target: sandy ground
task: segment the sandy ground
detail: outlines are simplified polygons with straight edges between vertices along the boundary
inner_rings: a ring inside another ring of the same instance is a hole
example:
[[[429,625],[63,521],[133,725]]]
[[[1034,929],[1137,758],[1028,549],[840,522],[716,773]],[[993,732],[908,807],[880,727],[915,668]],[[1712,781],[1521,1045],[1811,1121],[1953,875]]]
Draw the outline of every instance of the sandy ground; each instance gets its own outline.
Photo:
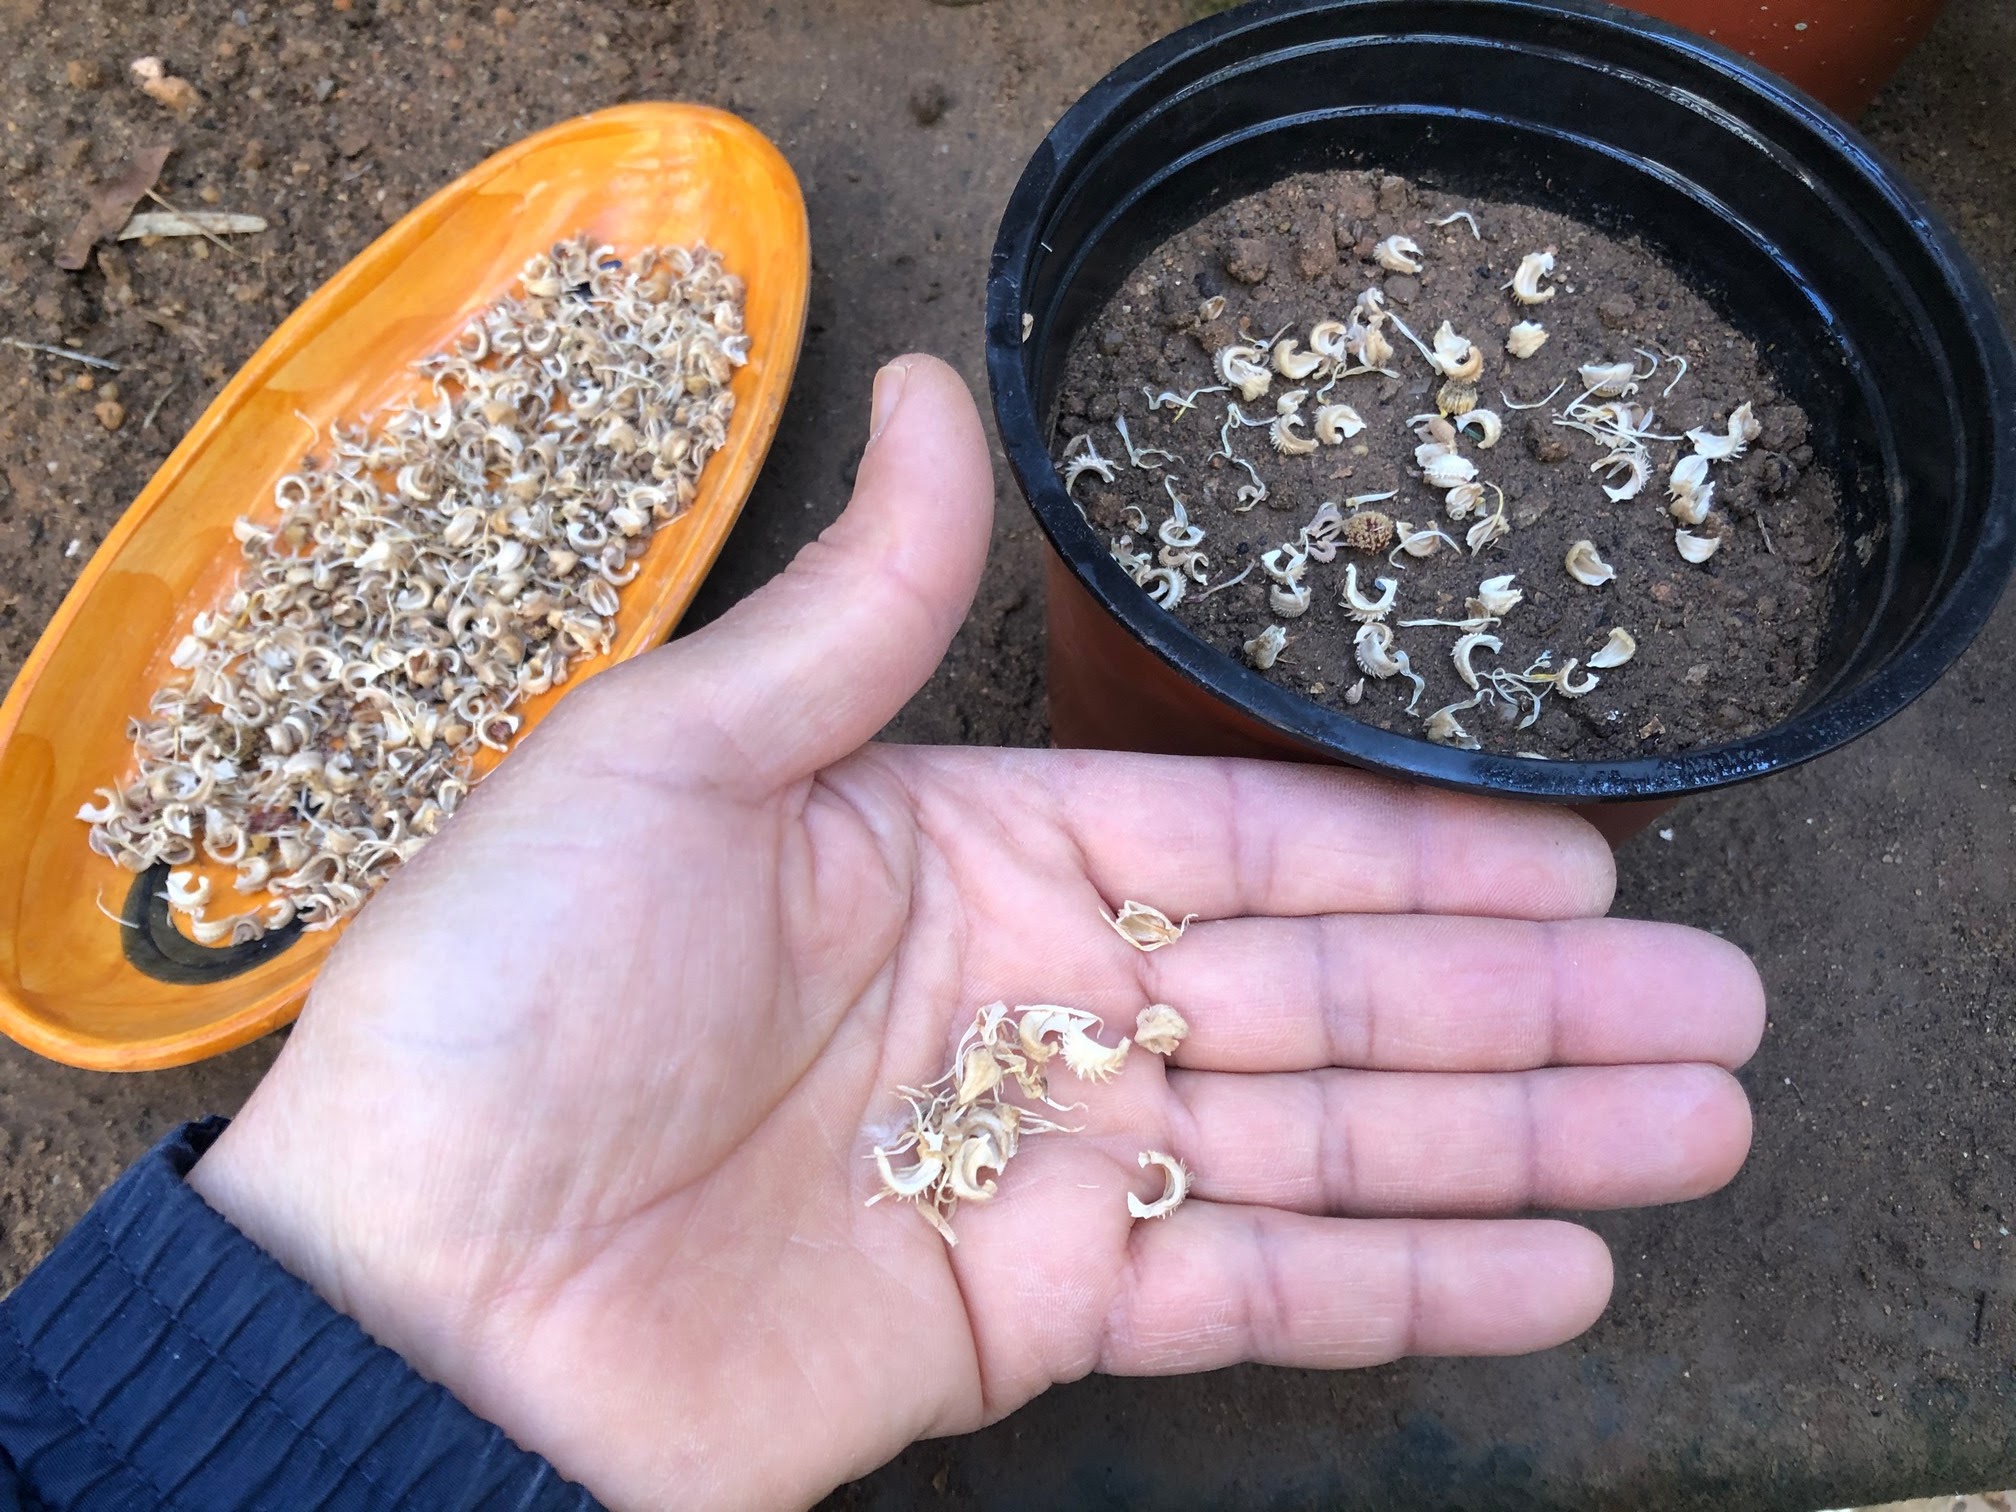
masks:
[[[1252,1369],[1172,1382],[1085,1381],[972,1438],[924,1445],[834,1499],[837,1506],[1812,1507],[2011,1483],[2016,1461],[2016,1279],[2012,1279],[2016,981],[2016,760],[2005,698],[2016,611],[2006,607],[1980,645],[1931,696],[1870,739],[1802,771],[1692,804],[1624,852],[1620,911],[1715,928],[1757,954],[1774,995],[1772,1033],[1746,1078],[1757,1107],[1757,1153],[1731,1191],[1685,1208],[1596,1219],[1620,1260],[1617,1301],[1578,1345],[1525,1361],[1412,1363],[1347,1377]],[[779,140],[805,183],[816,239],[812,322],[795,396],[770,467],[699,606],[703,618],[750,590],[832,517],[844,499],[876,363],[911,346],[944,352],[979,386],[981,286],[996,213],[1028,152],[1060,109],[1109,66],[1182,18],[1177,3],[840,3],[490,5],[371,0],[292,5],[0,0],[0,334],[81,345],[120,360],[121,424],[108,430],[69,368],[0,348],[0,678],[10,677],[83,559],[216,388],[283,313],[429,189],[530,128],[619,99],[677,95],[738,109]],[[0,1045],[0,1286],[17,1280],[128,1160],[181,1118],[238,1105],[278,1048],[275,1039],[194,1068],[123,1080],[64,1070]],[[1994,0],[1962,0],[1867,123],[1958,227],[2008,304],[2016,251],[2016,164],[2003,127],[2016,103],[2016,14]],[[1035,744],[1043,740],[1037,536],[1004,480],[991,571],[952,656],[892,729],[908,740]],[[170,199],[265,214],[274,228],[232,257],[188,242],[125,250],[108,269],[60,275],[50,256],[93,184],[170,121],[122,80],[127,62],[157,52],[206,94],[162,183]]]

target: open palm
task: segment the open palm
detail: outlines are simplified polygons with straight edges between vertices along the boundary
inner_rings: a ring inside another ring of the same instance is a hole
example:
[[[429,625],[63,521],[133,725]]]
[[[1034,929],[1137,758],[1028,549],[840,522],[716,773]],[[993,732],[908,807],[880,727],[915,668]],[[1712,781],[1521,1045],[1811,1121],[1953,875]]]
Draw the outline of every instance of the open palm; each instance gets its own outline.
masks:
[[[1608,1299],[1609,1261],[1599,1240],[1568,1223],[1484,1215],[1679,1200],[1726,1181],[1748,1145],[1748,1109],[1731,1076],[1762,1028],[1756,976],[1735,950],[1690,930],[1609,920],[1609,854],[1580,821],[1293,767],[1128,756],[863,745],[929,673],[964,612],[984,555],[991,490],[978,417],[949,369],[912,357],[878,383],[877,426],[850,511],[780,579],[707,630],[584,685],[369,908],[335,954],[276,1069],[192,1179],[211,1201],[381,1339],[617,1507],[801,1505],[921,1436],[971,1429],[1085,1372],[1176,1372],[1246,1360],[1347,1367],[1414,1353],[1499,1353],[1546,1347],[1587,1327]],[[863,1205],[879,1186],[867,1152],[903,1121],[894,1088],[936,1077],[976,1007],[996,999],[1091,1009],[1117,1039],[1151,1000],[1177,1005],[1193,1031],[1168,1065],[1138,1051],[1109,1085],[1066,1084],[1082,1132],[1026,1140],[991,1204],[961,1206],[956,1250],[901,1204]],[[1176,946],[1143,956],[1099,916],[1126,896],[1203,918]],[[1136,1155],[1173,1152],[1197,1171],[1191,1200],[1168,1219],[1136,1223],[1123,1199],[1160,1190]]]

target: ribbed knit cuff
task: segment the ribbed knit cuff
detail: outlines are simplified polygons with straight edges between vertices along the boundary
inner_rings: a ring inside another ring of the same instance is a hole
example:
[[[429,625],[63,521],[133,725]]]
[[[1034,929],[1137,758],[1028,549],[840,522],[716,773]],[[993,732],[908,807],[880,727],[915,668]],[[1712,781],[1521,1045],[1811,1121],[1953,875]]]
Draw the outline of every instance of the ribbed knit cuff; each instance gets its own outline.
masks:
[[[169,1508],[200,1512],[271,1508],[277,1512],[484,1509],[584,1512],[598,1503],[369,1337],[212,1210],[182,1179],[227,1123],[215,1118],[183,1126],[120,1177],[42,1265],[0,1307],[0,1505],[7,1504],[10,1477],[23,1506],[90,1512]]]

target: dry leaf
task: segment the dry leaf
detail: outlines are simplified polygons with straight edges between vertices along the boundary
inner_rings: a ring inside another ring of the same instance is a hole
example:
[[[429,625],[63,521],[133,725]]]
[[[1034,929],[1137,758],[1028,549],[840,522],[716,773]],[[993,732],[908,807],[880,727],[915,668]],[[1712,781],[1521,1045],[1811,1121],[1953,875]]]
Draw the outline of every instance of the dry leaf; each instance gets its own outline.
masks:
[[[156,183],[174,144],[159,144],[136,149],[113,179],[95,194],[91,204],[67,237],[56,255],[56,266],[68,271],[80,271],[87,265],[93,245],[126,224],[136,205]]]

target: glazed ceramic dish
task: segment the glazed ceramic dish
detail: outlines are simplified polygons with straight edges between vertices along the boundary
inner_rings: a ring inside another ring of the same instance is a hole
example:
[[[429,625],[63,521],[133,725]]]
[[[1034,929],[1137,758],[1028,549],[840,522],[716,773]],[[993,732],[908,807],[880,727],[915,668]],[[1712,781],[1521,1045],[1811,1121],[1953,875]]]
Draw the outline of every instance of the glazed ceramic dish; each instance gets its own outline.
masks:
[[[91,851],[76,812],[96,787],[126,778],[133,763],[127,724],[171,671],[167,658],[198,612],[225,594],[243,562],[230,528],[238,516],[272,513],[272,489],[332,420],[358,418],[417,387],[411,366],[511,288],[526,258],[581,230],[625,253],[650,245],[708,243],[745,283],[749,361],[732,380],[736,405],[725,446],[708,462],[689,512],[657,533],[623,594],[611,651],[577,662],[568,686],[662,641],[692,599],[746,499],[776,429],[802,339],[809,279],[809,241],[801,192],[782,154],[750,125],[698,105],[636,104],[575,119],[534,135],[487,160],[406,216],[291,315],[217,397],[100,547],[57,612],[0,709],[0,1029],[35,1051],[79,1067],[131,1070],[182,1064],[244,1043],[293,1018],[339,931],[285,932],[245,946],[204,948],[180,934],[144,883]],[[519,706],[523,736],[564,694],[558,689]]]

